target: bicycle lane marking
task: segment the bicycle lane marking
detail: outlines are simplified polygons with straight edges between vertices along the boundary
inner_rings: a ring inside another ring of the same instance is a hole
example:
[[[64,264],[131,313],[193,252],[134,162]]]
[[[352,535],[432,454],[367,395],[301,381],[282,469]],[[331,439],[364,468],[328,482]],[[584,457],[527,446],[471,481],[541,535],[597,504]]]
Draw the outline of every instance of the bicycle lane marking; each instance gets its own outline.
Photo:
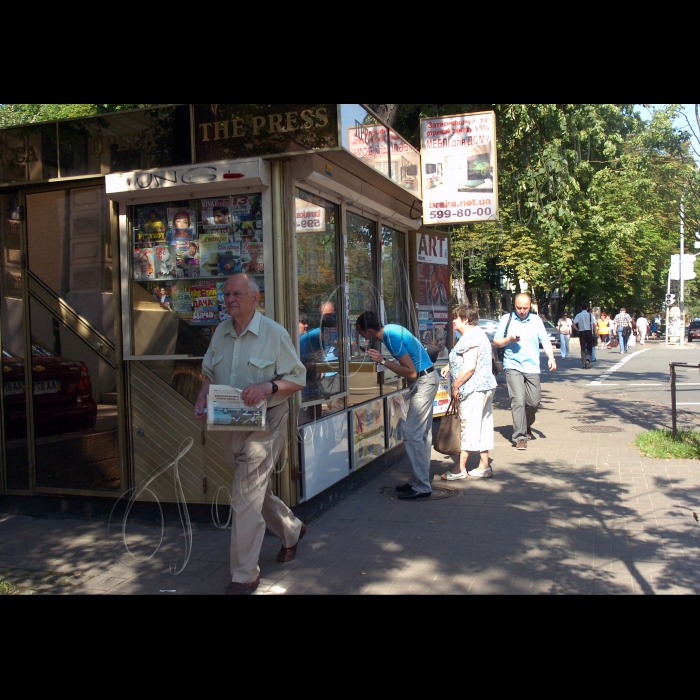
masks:
[[[620,360],[617,364],[610,368],[597,379],[591,382],[589,386],[600,386],[616,372],[621,368],[629,361],[633,358],[643,353],[648,351],[648,349],[644,349],[627,356]]]

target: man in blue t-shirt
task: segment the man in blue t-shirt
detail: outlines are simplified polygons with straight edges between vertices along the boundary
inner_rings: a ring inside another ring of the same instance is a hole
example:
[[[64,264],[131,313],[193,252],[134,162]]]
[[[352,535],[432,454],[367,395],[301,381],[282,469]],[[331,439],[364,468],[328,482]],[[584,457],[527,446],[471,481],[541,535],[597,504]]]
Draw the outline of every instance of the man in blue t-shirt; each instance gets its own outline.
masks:
[[[374,312],[365,312],[356,321],[357,331],[365,340],[380,340],[392,354],[394,361],[386,360],[378,350],[370,349],[366,352],[373,362],[383,365],[396,374],[408,380],[410,389],[408,396],[410,404],[404,428],[404,442],[412,470],[412,481],[396,488],[399,499],[410,500],[430,497],[432,492],[430,477],[430,466],[432,446],[431,432],[434,401],[439,385],[438,373],[420,341],[404,327],[396,324],[383,326]]]
[[[528,439],[532,439],[531,429],[541,398],[540,369],[540,342],[548,358],[549,371],[553,371],[557,368],[552,346],[542,321],[537,315],[531,314],[531,297],[527,294],[518,294],[515,299],[515,310],[501,318],[492,344],[497,348],[505,348],[503,363],[505,369],[513,419],[513,431],[512,440],[517,449],[526,450]]]

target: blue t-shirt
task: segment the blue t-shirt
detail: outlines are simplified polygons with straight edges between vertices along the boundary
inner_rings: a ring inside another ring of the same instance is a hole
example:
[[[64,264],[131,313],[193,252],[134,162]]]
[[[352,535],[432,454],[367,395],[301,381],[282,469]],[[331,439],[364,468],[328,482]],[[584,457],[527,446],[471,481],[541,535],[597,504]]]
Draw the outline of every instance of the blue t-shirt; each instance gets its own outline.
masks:
[[[412,360],[417,373],[434,366],[427,352],[419,340],[404,327],[396,324],[389,324],[383,327],[383,334],[382,341],[393,356],[397,360],[408,353]]]
[[[520,335],[520,341],[511,343],[505,347],[504,360],[504,369],[516,370],[526,374],[540,374],[540,352],[539,343],[548,337],[542,320],[536,314],[530,314],[525,320],[521,320],[514,311],[508,330],[508,335]],[[494,336],[494,340],[505,338],[505,330],[511,314],[502,316],[497,330]]]

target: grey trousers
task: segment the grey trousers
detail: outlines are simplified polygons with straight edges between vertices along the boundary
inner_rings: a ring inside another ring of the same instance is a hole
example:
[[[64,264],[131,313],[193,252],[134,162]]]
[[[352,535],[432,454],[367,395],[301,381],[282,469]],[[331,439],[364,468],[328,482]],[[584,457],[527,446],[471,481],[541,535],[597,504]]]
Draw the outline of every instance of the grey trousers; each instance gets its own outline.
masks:
[[[513,420],[513,431],[512,440],[515,444],[520,439],[527,439],[527,431],[534,422],[541,397],[540,374],[528,374],[508,369],[506,373],[507,386],[511,402],[511,408]]]
[[[439,387],[439,376],[437,370],[427,375],[419,378],[412,384],[408,397],[410,401],[408,413],[404,427],[404,444],[412,470],[412,476],[410,484],[416,491],[429,494],[432,490],[430,479],[430,466],[432,447],[432,424],[434,400]]]

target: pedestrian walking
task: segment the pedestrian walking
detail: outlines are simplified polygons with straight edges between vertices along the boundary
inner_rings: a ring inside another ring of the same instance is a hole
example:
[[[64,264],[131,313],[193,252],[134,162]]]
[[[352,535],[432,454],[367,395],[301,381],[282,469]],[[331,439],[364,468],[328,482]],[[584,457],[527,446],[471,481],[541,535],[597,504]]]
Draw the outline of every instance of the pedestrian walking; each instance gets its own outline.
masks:
[[[527,294],[518,294],[515,299],[515,311],[502,317],[495,335],[493,345],[497,348],[505,348],[504,357],[504,364],[513,420],[513,430],[512,441],[518,450],[526,450],[528,439],[532,439],[531,426],[534,424],[541,397],[540,342],[547,356],[549,370],[553,372],[557,368],[552,346],[543,323],[538,316],[530,314],[531,306],[531,297]]]
[[[631,316],[626,313],[626,309],[622,307],[614,319],[615,332],[618,338],[620,351],[620,355],[628,351],[627,342],[630,336],[632,328],[632,323]]]
[[[560,350],[561,358],[564,359],[568,356],[573,323],[567,311],[564,311],[561,318],[558,320],[557,328],[560,334]]]
[[[364,339],[382,341],[393,357],[395,361],[386,360],[378,350],[370,349],[366,352],[372,361],[385,366],[393,372],[407,379],[409,383],[409,408],[404,427],[404,443],[412,470],[411,482],[396,488],[400,500],[410,500],[431,497],[430,466],[432,447],[431,433],[434,401],[439,385],[439,376],[426,350],[418,339],[405,328],[397,324],[383,326],[375,313],[368,311],[359,316],[356,322],[356,330]]]
[[[280,325],[259,313],[260,291],[254,278],[244,274],[235,274],[227,280],[224,290],[224,301],[229,318],[218,325],[202,362],[203,384],[194,408],[195,419],[204,421],[210,384],[217,384],[243,388],[242,397],[246,406],[253,406],[267,400],[266,429],[262,431],[236,431],[219,433],[227,462],[234,472],[231,505],[232,514],[230,556],[231,582],[226,591],[226,595],[248,595],[256,590],[260,582],[259,555],[267,528],[283,542],[277,558],[279,562],[288,562],[294,558],[298,544],[307,528],[271,490],[271,475],[284,443],[289,410],[287,398],[305,387],[305,369],[286,330]]]
[[[450,374],[452,379],[452,398],[459,403],[459,413],[461,426],[459,463],[448,472],[441,475],[441,479],[449,481],[463,479],[467,477],[490,478],[494,475],[489,462],[489,450],[494,448],[493,396],[497,383],[492,371],[492,353],[491,344],[485,333],[478,325],[478,312],[471,305],[463,305],[454,310],[453,327],[463,335],[449,355],[449,365],[443,368],[441,374],[444,379]],[[479,467],[466,472],[469,452],[478,452],[480,456]]]
[[[593,334],[597,329],[597,324],[589,308],[588,304],[583,304],[580,313],[574,318],[573,325],[578,332],[581,351],[581,361],[583,369],[589,369],[591,365],[591,361],[593,348]]]
[[[608,347],[610,336],[610,330],[611,320],[605,311],[601,311],[601,316],[597,323],[597,331],[601,345],[601,349],[605,351]]]
[[[649,327],[649,323],[647,318],[646,318],[643,313],[639,315],[636,321],[638,336],[640,345],[644,345]]]

